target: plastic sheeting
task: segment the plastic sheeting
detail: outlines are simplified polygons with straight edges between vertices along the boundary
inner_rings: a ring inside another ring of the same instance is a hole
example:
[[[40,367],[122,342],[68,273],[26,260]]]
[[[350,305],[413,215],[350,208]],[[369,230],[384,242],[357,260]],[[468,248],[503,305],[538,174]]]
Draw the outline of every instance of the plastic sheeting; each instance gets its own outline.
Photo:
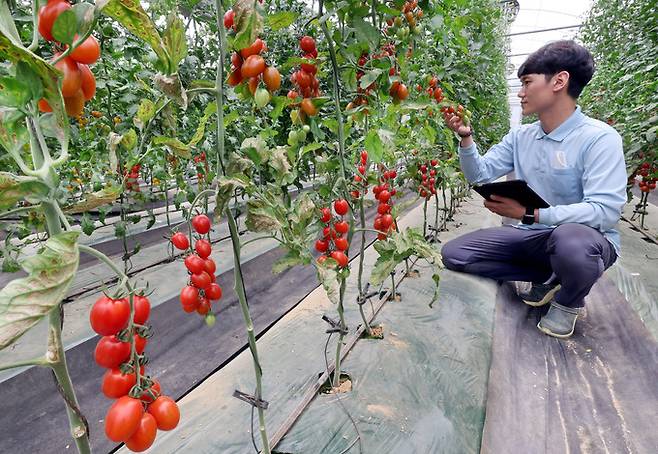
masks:
[[[387,303],[379,318],[385,329],[384,340],[360,340],[344,363],[344,369],[353,377],[353,391],[346,394],[318,396],[313,402],[276,449],[279,453],[341,453],[356,439],[355,428],[337,400],[341,402],[354,420],[361,435],[361,446],[357,443],[345,453],[478,453],[484,417],[487,378],[489,370],[495,286],[491,281],[444,270],[439,301],[430,309],[426,303],[431,299],[433,283],[429,272],[416,279],[407,279],[401,284],[402,302]]]

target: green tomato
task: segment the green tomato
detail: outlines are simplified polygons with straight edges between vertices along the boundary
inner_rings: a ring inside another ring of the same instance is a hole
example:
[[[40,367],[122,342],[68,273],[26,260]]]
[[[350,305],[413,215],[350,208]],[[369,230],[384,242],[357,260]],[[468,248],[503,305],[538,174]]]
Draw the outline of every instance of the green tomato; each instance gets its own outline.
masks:
[[[297,141],[301,143],[305,141],[306,139],[307,133],[302,129],[300,129],[296,131]]]
[[[259,108],[262,108],[266,106],[269,102],[271,98],[269,92],[264,88],[258,88],[255,93],[254,95],[254,99],[256,104]]]
[[[310,126],[305,124],[304,126],[303,124],[303,129],[307,134],[310,130]]]
[[[294,146],[298,144],[298,140],[297,136],[296,131],[292,130],[290,131],[289,131],[287,143],[291,146]]]
[[[300,124],[301,122],[300,113],[299,115],[299,110],[295,109],[290,112],[290,117],[293,124]]]

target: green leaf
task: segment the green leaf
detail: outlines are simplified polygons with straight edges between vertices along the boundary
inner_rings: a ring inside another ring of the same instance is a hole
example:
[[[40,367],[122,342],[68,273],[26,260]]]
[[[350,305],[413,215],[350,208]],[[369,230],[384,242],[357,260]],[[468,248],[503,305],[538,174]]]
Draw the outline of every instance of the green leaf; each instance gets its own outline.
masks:
[[[66,232],[52,237],[44,243],[44,248],[40,253],[28,258],[21,263],[22,268],[28,273],[28,277],[12,280],[0,292],[0,350],[10,345],[58,305],[65,296],[78,268],[79,254],[77,244],[78,232]]]
[[[43,96],[43,85],[37,73],[27,64],[21,61],[16,65],[16,79],[27,85],[30,95],[30,99],[35,100],[40,100]]]
[[[236,36],[232,44],[234,49],[242,49],[251,45],[257,39],[263,28],[263,22],[262,18],[258,12],[254,7],[254,0],[237,0],[234,4],[232,8],[235,14],[234,22],[236,29]]]
[[[53,37],[59,42],[71,45],[74,37],[77,32],[77,21],[76,14],[71,9],[67,9],[59,14],[53,24],[52,31]]]
[[[191,147],[197,144],[204,136],[205,132],[205,128],[209,118],[217,112],[217,106],[216,102],[212,102],[205,106],[204,114],[200,120],[194,135],[190,140],[188,144]]]
[[[82,230],[85,235],[89,236],[93,233],[95,229],[95,225],[93,220],[89,214],[90,213],[84,212],[81,221],[81,226]]]
[[[191,156],[190,147],[186,144],[182,143],[179,139],[175,138],[171,138],[162,136],[158,136],[153,138],[152,143],[155,145],[164,145],[174,154],[179,157],[186,159],[190,159],[192,155]]]
[[[85,2],[81,2],[74,5],[72,9],[76,16],[77,26],[77,31],[78,35],[85,35],[93,23],[95,8],[91,3]]]
[[[0,105],[22,108],[27,104],[31,97],[30,89],[26,84],[15,77],[8,76],[6,77],[0,77]]]
[[[171,12],[168,18],[168,25],[163,37],[164,45],[168,52],[170,59],[170,71],[175,72],[179,64],[187,55],[187,45],[184,26],[182,21],[175,12]]]
[[[150,45],[158,57],[163,70],[169,73],[175,72],[175,68],[171,64],[171,58],[159,34],[155,25],[142,7],[139,0],[101,0],[97,3],[97,7],[105,15],[114,19],[121,24],[130,32]]]
[[[369,71],[364,74],[360,80],[360,88],[365,89],[377,80],[379,76],[383,73],[383,69],[376,68]]]
[[[384,153],[384,149],[383,144],[377,130],[372,128],[368,133],[365,140],[365,147],[368,152],[369,159],[376,163],[381,162]]]
[[[11,38],[11,34],[0,33],[0,60],[11,62],[15,64],[21,62],[26,65],[40,78],[43,89],[43,95],[51,106],[56,123],[59,127],[57,138],[61,143],[65,141],[68,135],[69,127],[68,118],[65,111],[62,97],[57,83],[60,72],[47,62],[25,48],[20,41],[15,41]],[[0,131],[4,126],[4,122],[0,121]],[[0,135],[4,135],[2,131]]]
[[[0,172],[0,212],[13,207],[18,201],[24,199],[33,202],[37,202],[47,197],[49,193],[49,189],[47,185],[38,179],[33,177],[16,176],[10,173],[4,172]]]
[[[291,11],[283,11],[267,16],[267,24],[273,31],[277,31],[284,28],[288,27],[293,24],[295,20],[299,17],[299,13]]]
[[[379,31],[369,23],[364,21],[363,17],[354,17],[353,21],[353,25],[355,30],[356,36],[359,41],[364,41],[369,43],[371,48],[375,48],[377,46],[380,36]]]
[[[339,276],[336,268],[337,264],[333,259],[329,258],[321,263],[316,263],[316,267],[318,279],[322,284],[327,294],[328,299],[334,304],[338,304],[340,300],[340,285]]]
[[[306,264],[306,260],[299,255],[297,251],[288,251],[288,253],[284,256],[275,261],[272,266],[272,271],[274,274],[278,274],[293,266]]]
[[[285,107],[295,102],[286,96],[273,96],[274,109],[270,113],[270,117],[274,120],[278,118],[282,113]]]

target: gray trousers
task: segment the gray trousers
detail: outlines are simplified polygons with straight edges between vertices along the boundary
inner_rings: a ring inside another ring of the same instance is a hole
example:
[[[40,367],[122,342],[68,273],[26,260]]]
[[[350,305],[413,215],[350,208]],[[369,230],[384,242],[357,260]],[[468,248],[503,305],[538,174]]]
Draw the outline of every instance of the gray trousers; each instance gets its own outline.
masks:
[[[544,283],[553,277],[552,281],[561,284],[561,288],[556,294],[555,299],[559,304],[570,307],[583,307],[584,298],[604,271],[614,263],[617,257],[613,247],[598,230],[582,224],[566,223],[553,229],[533,230],[524,230],[509,226],[504,226],[477,230],[463,235],[445,243],[441,251],[444,265],[451,270],[474,274],[502,281],[521,281],[537,283]]]

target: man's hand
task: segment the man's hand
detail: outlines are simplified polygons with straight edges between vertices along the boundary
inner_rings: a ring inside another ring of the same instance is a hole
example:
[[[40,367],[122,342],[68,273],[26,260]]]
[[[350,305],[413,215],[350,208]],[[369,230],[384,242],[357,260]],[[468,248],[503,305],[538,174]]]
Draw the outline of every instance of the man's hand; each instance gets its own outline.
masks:
[[[522,219],[526,212],[526,208],[513,199],[495,195],[491,195],[491,201],[485,199],[484,206],[492,212],[504,217],[507,217],[515,219]]]

